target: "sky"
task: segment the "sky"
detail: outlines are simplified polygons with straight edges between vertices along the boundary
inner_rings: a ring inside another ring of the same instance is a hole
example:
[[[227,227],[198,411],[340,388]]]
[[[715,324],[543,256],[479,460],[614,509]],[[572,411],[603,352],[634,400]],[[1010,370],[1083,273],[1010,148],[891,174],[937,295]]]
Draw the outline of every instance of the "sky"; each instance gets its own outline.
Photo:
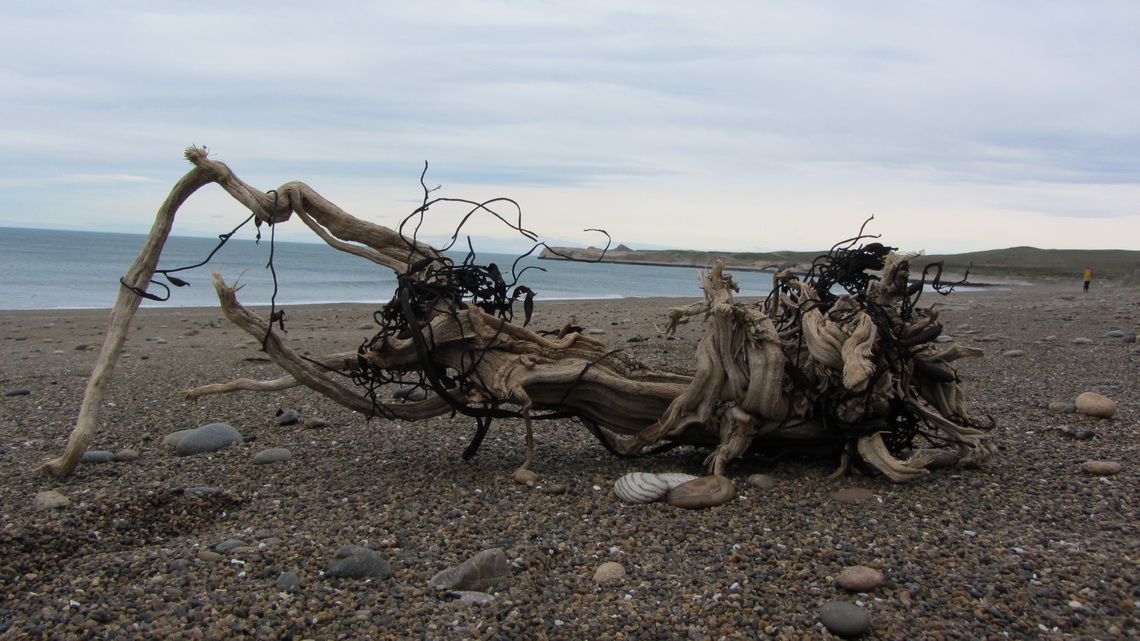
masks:
[[[181,154],[188,145],[204,145],[247,183],[268,190],[298,179],[358,218],[394,227],[424,200],[421,172],[432,196],[482,201],[505,196],[520,204],[523,225],[553,245],[600,245],[599,227],[630,247],[746,251],[823,250],[866,229],[887,244],[932,254],[1015,247],[1140,250],[1140,2],[1125,1],[906,1],[828,2],[578,0],[373,2],[219,1],[15,1],[7,3],[0,35],[0,226],[145,233],[170,189],[190,167]],[[175,235],[224,234],[245,217],[242,208],[212,184],[193,196],[177,215]],[[464,229],[489,252],[516,235],[489,215],[477,215]],[[433,243],[451,234],[466,208],[437,206],[430,209],[421,234]],[[298,219],[278,226],[279,240],[314,239]]]

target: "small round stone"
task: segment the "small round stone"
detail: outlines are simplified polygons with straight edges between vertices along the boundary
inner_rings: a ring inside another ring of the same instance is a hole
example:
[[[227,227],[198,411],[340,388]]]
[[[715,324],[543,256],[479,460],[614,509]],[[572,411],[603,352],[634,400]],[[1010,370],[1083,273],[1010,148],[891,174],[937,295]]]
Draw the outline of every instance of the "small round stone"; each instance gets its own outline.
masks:
[[[1098,418],[1112,418],[1116,412],[1116,405],[1114,401],[1104,396],[1094,392],[1084,392],[1077,397],[1075,404],[1077,412],[1087,416]]]
[[[184,436],[175,447],[174,453],[178,456],[187,456],[218,451],[236,443],[243,442],[242,436],[237,430],[225,423],[211,423],[194,430]]]
[[[1097,461],[1086,461],[1080,465],[1082,469],[1087,474],[1099,476],[1112,476],[1120,473],[1123,469],[1120,463],[1112,461]]]
[[[778,481],[772,476],[765,474],[753,474],[748,477],[747,482],[751,485],[761,490],[765,491],[773,489],[778,485]]]
[[[539,477],[536,473],[528,469],[520,468],[513,473],[513,477],[516,482],[533,487],[537,482]]]
[[[280,590],[287,591],[291,591],[297,589],[300,585],[300,578],[296,573],[289,571],[285,571],[279,575],[275,582],[275,587]]]
[[[1025,350],[1015,349],[1013,350],[1009,350],[1003,353],[1003,357],[1012,358],[1016,358],[1025,356]]]
[[[862,488],[848,488],[831,493],[830,496],[833,500],[843,503],[848,503],[869,502],[875,499],[874,492],[868,489]]]
[[[276,424],[282,426],[295,424],[300,422],[301,420],[299,413],[294,410],[285,410],[278,414],[275,420]]]
[[[212,562],[216,562],[223,559],[223,555],[212,550],[200,550],[197,554],[197,558],[203,561]]]
[[[60,508],[68,506],[70,501],[67,497],[60,493],[55,491],[45,491],[37,494],[33,500],[33,507],[37,510],[47,510]]]
[[[871,624],[869,615],[861,608],[854,604],[843,601],[833,601],[822,606],[820,614],[820,620],[829,631],[843,638],[852,638],[860,636],[870,629]]]
[[[27,388],[12,388],[4,392],[4,396],[9,397],[21,396],[25,396],[30,394],[30,390]]]
[[[213,547],[213,550],[220,553],[225,553],[240,547],[246,546],[247,544],[244,540],[238,539],[230,539],[218,544]]]
[[[595,571],[593,579],[596,583],[603,584],[607,584],[619,582],[625,577],[626,571],[623,565],[616,562],[610,561],[601,564]]]
[[[253,458],[252,463],[256,465],[261,465],[279,462],[291,461],[292,455],[291,451],[285,448],[271,448],[257,453]]]
[[[880,586],[884,581],[883,574],[877,570],[865,566],[859,565],[845,568],[841,574],[837,577],[837,582],[843,589],[854,592],[868,592]]]
[[[118,462],[131,462],[135,461],[140,457],[140,453],[136,450],[132,449],[122,449],[114,453],[114,460]]]
[[[115,454],[109,451],[92,450],[84,452],[81,458],[81,462],[88,463],[104,463],[113,462],[115,459]]]

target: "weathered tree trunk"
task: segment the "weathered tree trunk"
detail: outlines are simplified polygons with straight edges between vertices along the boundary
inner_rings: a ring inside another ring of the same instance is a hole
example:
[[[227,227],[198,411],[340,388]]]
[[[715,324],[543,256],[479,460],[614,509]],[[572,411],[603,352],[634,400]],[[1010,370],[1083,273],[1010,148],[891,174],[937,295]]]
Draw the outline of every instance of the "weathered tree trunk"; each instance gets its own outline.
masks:
[[[224,164],[207,159],[204,149],[190,148],[186,157],[196,166],[177,186],[160,212],[150,239],[127,278],[112,317],[110,330],[65,454],[40,468],[50,475],[69,475],[91,439],[103,391],[139,300],[136,290],[146,289],[177,207],[200,186],[215,181],[263,222],[278,224],[295,214],[330,245],[394,270],[399,278],[397,293],[383,314],[392,324],[359,351],[309,360],[291,351],[268,321],[240,305],[233,289],[215,272],[215,286],[226,318],[261,341],[266,353],[288,376],[266,382],[243,379],[184,391],[188,398],[240,390],[275,391],[301,384],[363,415],[416,420],[458,411],[476,417],[481,433],[492,418],[523,418],[527,428],[527,468],[533,460],[532,421],[540,412],[576,416],[623,449],[637,450],[666,440],[713,448],[706,463],[720,476],[726,464],[753,448],[793,443],[829,446],[846,463],[855,458],[902,482],[925,474],[926,457],[899,458],[917,423],[939,432],[968,460],[985,460],[995,449],[967,414],[950,361],[977,354],[961,348],[937,354],[930,343],[937,334],[934,311],[913,309],[907,282],[910,256],[888,255],[881,278],[856,295],[832,296],[815,284],[777,273],[775,293],[758,306],[734,301],[735,284],[720,262],[700,276],[703,302],[670,311],[669,331],[699,315],[708,323],[691,376],[658,371],[573,330],[551,339],[510,321],[502,300],[490,305],[455,287],[471,273],[458,276],[442,253],[385,228],[353,218],[300,182],[288,183],[267,195],[240,181]],[[344,371],[375,383],[416,378],[426,393],[420,401],[384,403],[371,386],[347,385]]]

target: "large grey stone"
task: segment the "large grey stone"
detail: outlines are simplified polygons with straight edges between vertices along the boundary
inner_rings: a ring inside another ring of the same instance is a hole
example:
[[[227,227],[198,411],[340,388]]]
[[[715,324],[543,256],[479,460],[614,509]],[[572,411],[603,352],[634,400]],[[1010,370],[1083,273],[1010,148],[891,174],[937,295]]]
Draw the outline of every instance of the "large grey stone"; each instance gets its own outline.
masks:
[[[235,428],[223,423],[211,423],[194,430],[184,436],[175,446],[174,453],[178,456],[187,456],[218,451],[233,444],[242,442],[242,436]]]
[[[390,573],[390,566],[377,552],[364,547],[351,544],[346,544],[337,550],[329,564],[327,574],[334,577],[363,579],[364,578],[387,578]]]
[[[510,566],[504,550],[499,547],[482,551],[461,564],[441,571],[428,581],[430,587],[440,590],[473,591],[485,591],[504,581],[508,575]]]
[[[253,458],[252,462],[256,465],[261,465],[279,462],[283,462],[291,460],[292,456],[291,451],[285,448],[270,448],[257,453]]]
[[[841,601],[832,601],[823,606],[820,613],[820,620],[828,630],[840,637],[847,638],[852,638],[860,636],[870,629],[871,624],[869,615],[863,609],[852,603]]]

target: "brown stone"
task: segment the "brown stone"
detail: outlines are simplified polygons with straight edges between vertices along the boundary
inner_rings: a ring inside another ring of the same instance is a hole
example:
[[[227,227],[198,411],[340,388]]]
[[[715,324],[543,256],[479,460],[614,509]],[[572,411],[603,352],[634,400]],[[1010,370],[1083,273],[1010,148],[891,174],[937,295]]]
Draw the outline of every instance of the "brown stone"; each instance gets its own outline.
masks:
[[[537,482],[539,477],[536,473],[528,469],[520,468],[513,473],[513,478],[516,482],[533,487]]]
[[[772,476],[765,474],[753,474],[748,477],[747,482],[751,485],[761,490],[769,490],[773,489],[778,485],[778,481]]]
[[[871,490],[863,488],[849,488],[833,492],[830,496],[832,499],[842,503],[852,503],[873,501],[876,497]]]
[[[1081,466],[1084,472],[1091,475],[1102,476],[1110,476],[1118,474],[1122,471],[1122,466],[1120,463],[1111,461],[1085,461]]]
[[[1092,392],[1085,392],[1078,396],[1075,403],[1077,412],[1084,415],[1097,418],[1112,418],[1116,412],[1116,405],[1114,401],[1102,395]]]
[[[844,589],[854,592],[868,592],[880,586],[885,581],[882,573],[875,569],[860,565],[845,568],[843,572],[837,577],[837,583]]]
[[[33,500],[33,505],[36,510],[47,510],[65,507],[70,503],[69,499],[61,493],[54,491],[46,491],[37,494]]]
[[[735,495],[734,486],[732,481],[722,476],[711,475],[698,478],[673,488],[667,493],[666,502],[674,506],[689,509],[698,509],[720,505],[731,501]]]
[[[626,572],[624,566],[619,563],[610,561],[601,564],[596,570],[593,577],[595,582],[601,584],[615,583],[621,581],[625,576]]]

